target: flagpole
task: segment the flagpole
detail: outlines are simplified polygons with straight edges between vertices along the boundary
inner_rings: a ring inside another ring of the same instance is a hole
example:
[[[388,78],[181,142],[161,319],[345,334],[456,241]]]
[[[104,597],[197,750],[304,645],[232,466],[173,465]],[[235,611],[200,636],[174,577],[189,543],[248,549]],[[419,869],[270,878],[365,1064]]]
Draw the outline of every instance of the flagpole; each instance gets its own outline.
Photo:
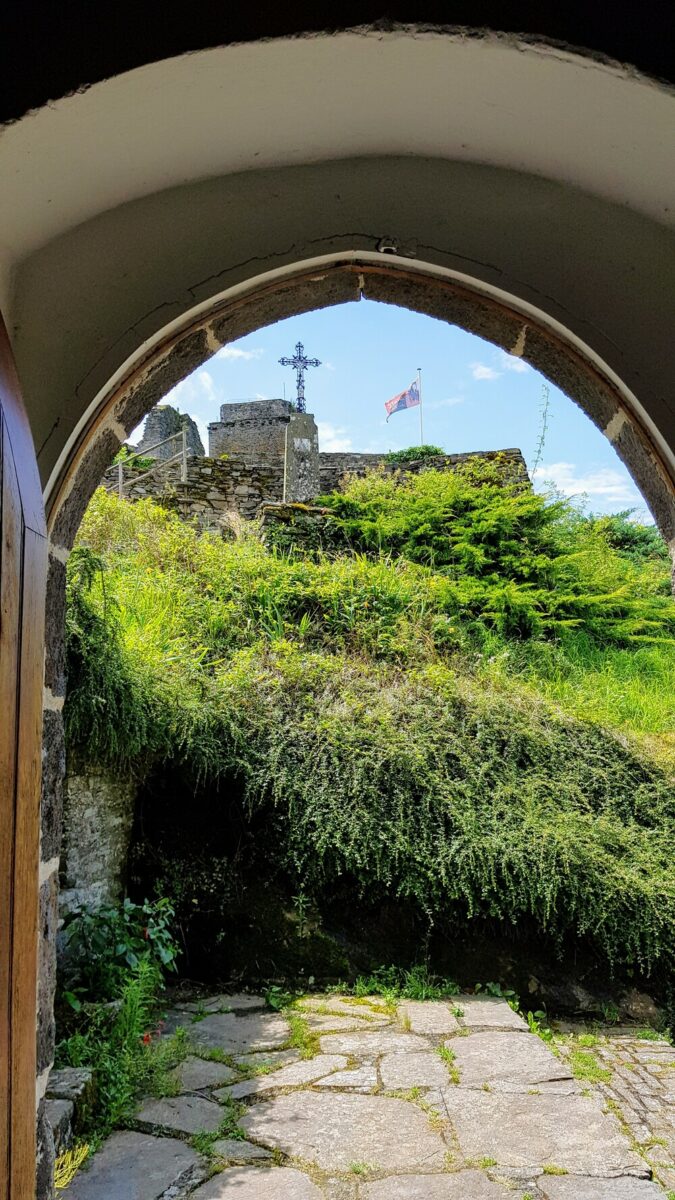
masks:
[[[421,382],[421,368],[417,368],[418,384],[419,405],[420,421],[420,444],[424,446],[423,419],[422,399]]]

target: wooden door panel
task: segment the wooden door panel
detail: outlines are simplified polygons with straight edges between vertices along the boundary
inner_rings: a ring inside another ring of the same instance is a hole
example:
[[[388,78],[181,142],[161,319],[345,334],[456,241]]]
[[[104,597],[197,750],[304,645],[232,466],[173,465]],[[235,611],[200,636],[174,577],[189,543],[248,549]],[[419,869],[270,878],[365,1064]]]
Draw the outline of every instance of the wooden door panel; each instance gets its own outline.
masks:
[[[47,551],[42,504],[35,456],[6,331],[0,320],[0,914],[0,1200],[32,1200],[35,1183],[35,1056],[37,981],[37,931],[39,888],[39,821],[42,711],[44,664],[44,607]]]

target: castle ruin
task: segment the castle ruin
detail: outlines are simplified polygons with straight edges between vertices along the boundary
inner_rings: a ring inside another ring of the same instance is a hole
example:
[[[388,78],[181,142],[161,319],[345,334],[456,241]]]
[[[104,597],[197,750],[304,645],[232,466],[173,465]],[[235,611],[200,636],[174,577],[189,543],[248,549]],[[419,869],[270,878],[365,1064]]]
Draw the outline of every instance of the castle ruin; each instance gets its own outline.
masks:
[[[204,452],[194,421],[165,403],[154,408],[147,419],[139,452],[187,427],[189,456],[185,480],[181,478],[181,464],[176,462],[153,474],[128,475],[123,494],[134,501],[149,495],[186,518],[195,519],[202,528],[218,528],[227,523],[233,513],[245,519],[256,519],[265,505],[283,503],[312,504],[318,497],[339,489],[345,475],[360,475],[377,468],[393,472],[400,469],[383,454],[321,451],[314,415],[297,411],[292,402],[277,398],[231,402],[221,405],[219,420],[208,425],[208,456]],[[506,477],[530,484],[521,450],[511,449],[444,455],[404,464],[403,473],[412,474],[431,467],[448,471],[470,458],[498,460]]]

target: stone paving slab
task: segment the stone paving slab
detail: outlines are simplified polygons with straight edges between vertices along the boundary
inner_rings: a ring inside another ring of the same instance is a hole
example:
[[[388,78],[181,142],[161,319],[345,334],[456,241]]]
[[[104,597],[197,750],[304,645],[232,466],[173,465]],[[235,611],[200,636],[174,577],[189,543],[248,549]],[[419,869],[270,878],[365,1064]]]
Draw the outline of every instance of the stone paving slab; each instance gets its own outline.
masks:
[[[345,1056],[333,1055],[318,1055],[311,1059],[291,1064],[269,1074],[256,1077],[218,1090],[214,1094],[218,1100],[241,1099],[284,1087],[308,1085],[334,1071],[343,1070],[348,1066],[348,1060]]]
[[[363,1200],[508,1200],[515,1200],[514,1193],[493,1182],[481,1171],[469,1170],[446,1175],[410,1175],[400,1176],[367,1184],[362,1190]]]
[[[323,1200],[321,1190],[304,1174],[292,1168],[267,1168],[243,1167],[229,1169],[215,1176],[191,1195],[191,1200]]]
[[[113,1134],[94,1156],[89,1167],[79,1173],[68,1188],[68,1200],[159,1200],[169,1188],[186,1184],[190,1178],[199,1180],[200,1159],[196,1152],[183,1142],[172,1138],[157,1138],[134,1132],[119,1132]]]
[[[290,1048],[285,1050],[279,1050],[232,1056],[234,1061],[239,1066],[246,1067],[276,1067],[299,1061],[301,1056],[298,1050]]]
[[[404,1052],[384,1055],[380,1063],[380,1074],[382,1085],[387,1090],[400,1089],[446,1087],[450,1081],[448,1067],[434,1051],[412,1052]]]
[[[577,1174],[607,1177],[629,1174],[646,1175],[647,1167],[643,1160],[631,1150],[616,1120],[605,1114],[596,1097],[489,1093],[458,1087],[444,1091],[445,1108],[456,1132],[464,1158],[476,1161],[486,1157],[494,1158],[498,1165],[528,1169],[553,1165]]]
[[[290,1035],[290,1028],[287,1021],[278,1014],[247,1014],[240,1016],[233,1013],[212,1014],[199,1021],[185,1024],[191,1040],[196,1044],[210,1049],[217,1048],[228,1054],[236,1054],[258,1050],[270,1050],[282,1047]]]
[[[196,1091],[213,1087],[223,1086],[238,1078],[237,1072],[225,1064],[210,1060],[203,1059],[193,1056],[189,1056],[176,1068],[175,1075],[183,1092]]]
[[[338,1071],[322,1079],[315,1081],[314,1086],[321,1089],[328,1090],[346,1089],[367,1094],[376,1089],[378,1084],[377,1072],[375,1064],[371,1063],[350,1070]]]
[[[298,1001],[297,1007],[303,1010],[308,1010],[321,1013],[328,1010],[332,1013],[347,1016],[357,1015],[362,1019],[375,1019],[390,1020],[383,1012],[374,1012],[369,1003],[340,996],[322,996],[307,996]],[[378,1007],[382,1007],[381,1000]]]
[[[237,1165],[244,1165],[255,1162],[273,1159],[273,1155],[270,1151],[246,1141],[240,1140],[223,1138],[216,1141],[212,1147],[213,1153]]]
[[[523,1038],[519,1032],[478,1032],[469,1037],[454,1039],[445,1043],[453,1050],[462,1088],[480,1088],[487,1084],[497,1090],[505,1090],[502,1085],[509,1085],[509,1090],[519,1089],[526,1091],[533,1086],[560,1081],[568,1081],[573,1085],[572,1090],[577,1090],[572,1074],[567,1064],[556,1057],[538,1037]]]
[[[440,1170],[444,1167],[446,1147],[440,1135],[431,1129],[426,1115],[416,1106],[401,1100],[384,1097],[344,1093],[297,1092],[257,1105],[243,1116],[240,1123],[246,1134],[256,1140],[328,1171],[348,1171],[353,1163],[357,1162],[375,1170],[390,1171]]]
[[[406,1001],[398,1005],[397,1013],[402,1024],[414,1033],[436,1037],[446,1036],[457,1032],[460,1027],[458,1020],[453,1014],[451,1002],[435,1001]]]
[[[195,1001],[175,1003],[175,1008],[180,1011],[193,1013],[204,1011],[208,1013],[223,1012],[247,1012],[263,1010],[267,1007],[264,997],[246,993],[238,994],[220,994]]]
[[[544,1200],[665,1200],[663,1193],[656,1183],[633,1178],[591,1179],[568,1175],[561,1177],[552,1177],[546,1176],[539,1180],[539,1189]]]
[[[349,1016],[311,1013],[303,1014],[309,1029],[314,1032],[328,1032],[332,1031],[339,1032],[369,1029],[376,1029],[390,1024],[387,1018],[379,1018],[374,1017],[369,1020],[362,1018],[357,1014]]]
[[[524,1032],[529,1032],[527,1023],[520,1015],[513,1011],[504,999],[479,995],[475,996],[459,995],[453,1001],[457,1008],[462,1010],[462,1016],[460,1020],[462,1026],[471,1030],[514,1030]]]
[[[134,1118],[135,1123],[149,1129],[155,1128],[168,1129],[175,1132],[191,1135],[204,1130],[210,1132],[217,1130],[223,1118],[223,1111],[220,1106],[204,1096],[191,1094],[176,1097],[146,1100]]]
[[[415,1034],[399,1032],[390,1029],[326,1035],[320,1039],[322,1052],[352,1055],[357,1058],[370,1059],[386,1053],[421,1051],[429,1051],[429,1044],[426,1039]]]

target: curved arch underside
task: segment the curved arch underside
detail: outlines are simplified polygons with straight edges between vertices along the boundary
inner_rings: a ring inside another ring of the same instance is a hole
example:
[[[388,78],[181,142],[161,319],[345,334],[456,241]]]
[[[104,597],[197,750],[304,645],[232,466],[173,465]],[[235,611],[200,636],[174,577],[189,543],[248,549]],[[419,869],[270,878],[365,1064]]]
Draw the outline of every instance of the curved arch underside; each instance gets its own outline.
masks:
[[[154,361],[154,399],[226,341],[247,330],[221,314],[221,333],[194,331],[173,347],[172,340],[217,306],[258,293],[247,318],[258,323],[361,294],[410,306],[465,326],[512,350],[526,324],[525,357],[567,391],[612,438],[667,536],[675,539],[673,504],[675,410],[669,360],[675,280],[671,162],[675,160],[675,98],[670,91],[617,66],[494,34],[467,36],[409,29],[386,34],[364,31],[225,47],[142,67],[52,105],[7,128],[0,140],[0,164],[9,183],[0,209],[6,252],[0,259],[0,300],[7,313],[48,499],[68,494],[88,432],[105,427],[109,453],[151,405],[150,392],[130,404],[129,384]],[[264,290],[295,271],[331,266],[330,296],[308,281],[270,317]],[[383,239],[398,247],[385,276],[373,268]],[[444,276],[445,294],[431,292],[423,280]],[[448,289],[453,278],[466,286],[462,304]]]

